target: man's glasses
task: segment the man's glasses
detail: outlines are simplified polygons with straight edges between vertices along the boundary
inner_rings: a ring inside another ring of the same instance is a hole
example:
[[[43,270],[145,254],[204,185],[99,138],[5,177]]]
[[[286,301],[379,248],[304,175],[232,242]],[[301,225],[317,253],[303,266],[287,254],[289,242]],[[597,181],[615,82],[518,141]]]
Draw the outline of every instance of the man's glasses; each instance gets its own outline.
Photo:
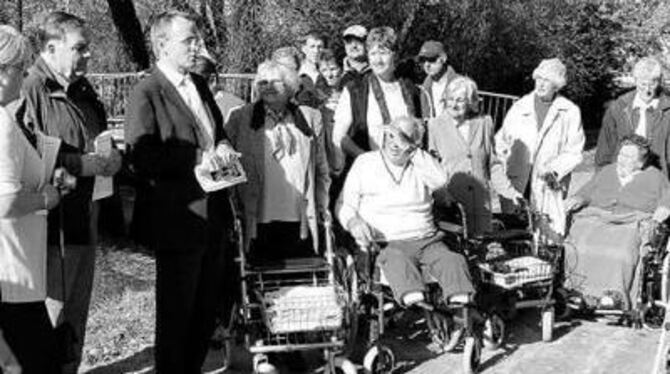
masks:
[[[419,63],[423,64],[427,62],[430,63],[434,63],[438,60],[439,56],[429,57],[422,57],[424,56],[418,58]]]

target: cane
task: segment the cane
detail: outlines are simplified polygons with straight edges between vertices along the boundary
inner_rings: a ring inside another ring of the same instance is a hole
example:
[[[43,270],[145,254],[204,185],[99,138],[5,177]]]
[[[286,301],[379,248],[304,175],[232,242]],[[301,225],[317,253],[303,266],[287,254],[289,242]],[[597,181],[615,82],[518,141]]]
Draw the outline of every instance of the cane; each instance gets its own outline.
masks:
[[[58,345],[57,349],[58,355],[58,361],[63,365],[73,362],[77,359],[75,347],[77,340],[74,328],[70,322],[63,319],[68,297],[67,296],[66,273],[65,235],[64,222],[65,217],[64,208],[65,204],[63,198],[65,194],[64,191],[72,183],[71,176],[69,176],[63,171],[59,173],[58,169],[54,175],[55,183],[58,187],[59,196],[58,215],[59,220],[58,233],[58,249],[59,253],[62,294],[62,299],[63,306],[61,312],[62,321],[55,329]]]

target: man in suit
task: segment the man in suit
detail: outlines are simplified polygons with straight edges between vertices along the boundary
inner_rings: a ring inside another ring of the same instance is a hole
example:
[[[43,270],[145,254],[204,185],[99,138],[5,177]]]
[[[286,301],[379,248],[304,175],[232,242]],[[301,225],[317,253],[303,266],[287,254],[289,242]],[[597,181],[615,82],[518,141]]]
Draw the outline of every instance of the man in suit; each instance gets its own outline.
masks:
[[[225,250],[225,229],[230,226],[230,210],[226,190],[209,193],[205,193],[195,178],[194,167],[201,165],[214,172],[232,161],[237,155],[227,142],[222,123],[222,117],[204,79],[190,72],[195,64],[200,46],[200,34],[196,26],[196,20],[189,14],[171,10],[157,16],[151,28],[151,43],[157,62],[150,75],[137,85],[133,91],[127,112],[126,133],[130,164],[136,174],[147,181],[153,188],[150,204],[152,221],[157,233],[154,243],[157,270],[156,289],[156,332],[155,355],[157,373],[200,373],[208,348],[208,342],[214,327],[216,305],[223,292],[220,281],[221,263],[220,258]]]
[[[670,161],[670,138],[669,134],[670,124],[670,97],[663,89],[663,77],[661,64],[656,58],[650,57],[641,58],[635,65],[632,72],[635,79],[635,89],[620,96],[609,105],[602,120],[602,125],[599,133],[595,156],[596,167],[601,168],[615,161],[623,139],[633,134],[639,135],[650,141],[652,154],[649,162],[663,171],[666,175],[670,175],[669,169]]]
[[[418,54],[417,59],[426,74],[422,87],[426,93],[422,98],[422,112],[425,117],[435,118],[442,113],[444,106],[441,99],[448,84],[458,75],[448,63],[448,58],[443,44],[439,41],[429,40],[423,44]]]

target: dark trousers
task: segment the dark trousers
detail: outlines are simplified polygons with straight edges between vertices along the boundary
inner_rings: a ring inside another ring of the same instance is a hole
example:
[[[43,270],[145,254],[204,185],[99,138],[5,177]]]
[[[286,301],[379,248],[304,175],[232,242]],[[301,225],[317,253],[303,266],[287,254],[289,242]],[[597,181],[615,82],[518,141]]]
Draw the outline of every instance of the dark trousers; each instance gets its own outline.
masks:
[[[269,223],[257,225],[257,237],[252,241],[249,258],[251,262],[268,262],[277,261],[289,258],[312,257],[316,255],[313,249],[311,238],[300,239],[300,222],[282,222],[278,221]]]
[[[0,325],[5,339],[21,366],[23,374],[54,374],[60,372],[57,362],[55,336],[44,302],[32,302],[28,303],[0,303]]]
[[[442,240],[443,235],[438,234],[424,239],[391,241],[384,245],[377,261],[383,271],[396,298],[400,301],[406,294],[417,291],[421,292],[425,290],[424,271],[434,277],[440,285],[445,300],[456,294],[471,294],[475,292],[466,259],[462,254],[451,251]]]
[[[222,257],[226,248],[221,244],[207,249],[179,252],[165,252],[157,251],[156,258],[157,273],[156,288],[156,346],[155,357],[157,374],[169,373],[182,374],[200,373],[209,348],[209,341],[215,326],[216,314],[223,290],[221,283]]]

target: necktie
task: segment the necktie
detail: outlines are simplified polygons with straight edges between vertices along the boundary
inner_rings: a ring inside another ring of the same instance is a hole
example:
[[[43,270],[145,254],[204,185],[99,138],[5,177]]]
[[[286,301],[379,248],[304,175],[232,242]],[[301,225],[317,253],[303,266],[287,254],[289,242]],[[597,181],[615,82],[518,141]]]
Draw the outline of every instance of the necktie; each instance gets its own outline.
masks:
[[[214,140],[213,130],[209,116],[190,76],[191,75],[186,74],[180,85],[180,89],[187,104],[187,105],[191,110],[196,120],[198,128],[205,141],[205,149],[208,149],[213,146]]]

